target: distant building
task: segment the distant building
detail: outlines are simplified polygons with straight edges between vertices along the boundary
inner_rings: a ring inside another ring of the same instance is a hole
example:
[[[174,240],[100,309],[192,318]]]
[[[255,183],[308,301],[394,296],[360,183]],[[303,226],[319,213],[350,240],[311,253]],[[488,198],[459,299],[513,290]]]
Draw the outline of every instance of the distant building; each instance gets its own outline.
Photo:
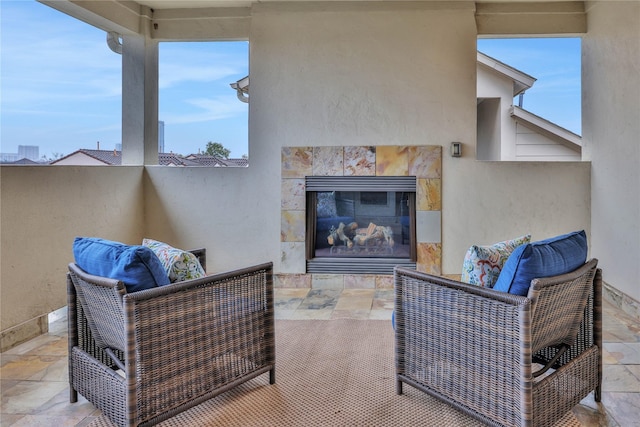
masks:
[[[188,156],[183,156],[172,153],[159,153],[159,164],[165,166],[183,166],[206,167],[248,167],[248,160],[244,158],[236,159],[224,159],[214,156],[198,154],[192,154]],[[80,149],[66,156],[51,162],[52,165],[90,165],[113,166],[121,165],[121,151],[115,150],[104,150]]]
[[[19,145],[18,148],[18,155],[20,159],[24,158],[35,161],[39,160],[39,146],[23,145]]]
[[[39,161],[39,146],[23,145],[18,145],[18,153],[0,153],[0,163],[14,163],[25,159],[33,161],[34,163]]]
[[[159,121],[158,124],[158,151],[159,153],[163,153],[165,152],[164,133],[164,121]]]

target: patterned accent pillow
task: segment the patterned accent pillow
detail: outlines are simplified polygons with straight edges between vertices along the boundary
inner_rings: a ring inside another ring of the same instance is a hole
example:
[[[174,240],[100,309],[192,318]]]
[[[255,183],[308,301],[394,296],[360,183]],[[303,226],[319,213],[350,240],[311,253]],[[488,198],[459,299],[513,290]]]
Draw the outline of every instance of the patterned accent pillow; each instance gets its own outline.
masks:
[[[461,281],[467,283],[489,288],[493,288],[496,282],[504,264],[514,250],[519,246],[530,242],[531,235],[527,234],[513,239],[500,242],[491,245],[483,246],[474,245],[470,247],[465,256],[463,264]]]
[[[175,248],[165,243],[150,239],[144,238],[142,245],[151,249],[159,259],[169,278],[172,283],[177,282],[204,277],[206,274],[196,256],[189,252]]]

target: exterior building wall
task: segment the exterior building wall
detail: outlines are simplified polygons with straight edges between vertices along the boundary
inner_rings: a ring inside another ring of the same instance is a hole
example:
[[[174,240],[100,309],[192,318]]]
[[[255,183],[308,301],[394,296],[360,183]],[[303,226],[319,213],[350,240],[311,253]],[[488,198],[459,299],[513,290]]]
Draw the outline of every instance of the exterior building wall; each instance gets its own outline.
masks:
[[[516,149],[516,160],[521,161],[581,161],[581,153],[574,150],[520,123],[516,123],[515,129],[516,135],[515,141]]]
[[[600,260],[604,281],[634,299],[636,305],[640,299],[640,288],[637,284],[640,276],[640,170],[640,143],[638,139],[640,132],[640,19],[640,2],[613,1],[588,3],[588,32],[583,39],[582,109],[583,113],[583,152],[593,165],[591,203],[593,235],[591,241],[591,253]],[[640,308],[636,306],[636,314]]]
[[[510,118],[509,110],[513,103],[513,80],[505,76],[493,72],[482,65],[477,65],[477,98],[495,100],[488,105],[478,104],[479,119],[492,118],[488,123],[478,122],[478,129],[482,137],[490,130],[491,137],[486,139],[479,137],[478,142],[478,160],[516,160],[515,146],[516,142],[516,131],[515,122]]]

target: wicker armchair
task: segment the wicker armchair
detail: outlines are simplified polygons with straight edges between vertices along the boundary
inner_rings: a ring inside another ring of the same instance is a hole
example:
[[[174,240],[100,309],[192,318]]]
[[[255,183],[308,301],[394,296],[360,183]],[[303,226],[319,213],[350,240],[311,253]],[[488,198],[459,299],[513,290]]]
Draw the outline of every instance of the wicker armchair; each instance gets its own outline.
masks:
[[[270,263],[127,294],[123,282],[90,275],[72,263],[67,277],[69,320],[69,374],[71,402],[76,402],[78,392],[101,410],[114,424],[121,426],[153,425],[268,371],[271,385],[275,382],[275,348],[272,267]],[[204,251],[193,251],[204,263]]]
[[[457,407],[460,410],[489,425],[512,426],[551,426],[593,390],[596,401],[600,401],[602,371],[601,338],[601,273],[594,258],[570,274],[533,280],[527,297],[513,295],[396,267],[395,274],[396,369],[397,393],[401,395],[403,382]]]

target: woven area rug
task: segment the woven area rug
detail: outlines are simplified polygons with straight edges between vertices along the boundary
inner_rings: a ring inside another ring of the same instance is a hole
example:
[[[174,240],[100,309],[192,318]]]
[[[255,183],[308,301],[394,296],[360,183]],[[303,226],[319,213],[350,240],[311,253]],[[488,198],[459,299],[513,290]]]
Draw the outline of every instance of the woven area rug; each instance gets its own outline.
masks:
[[[267,373],[160,424],[160,426],[222,426],[226,427],[275,426],[476,426],[482,424],[451,407],[407,385],[403,386],[403,395],[395,395],[393,332],[389,321],[340,319],[336,320],[276,320],[276,385],[269,385]],[[581,426],[570,412],[557,427]],[[113,426],[103,415],[91,423],[91,427]]]

